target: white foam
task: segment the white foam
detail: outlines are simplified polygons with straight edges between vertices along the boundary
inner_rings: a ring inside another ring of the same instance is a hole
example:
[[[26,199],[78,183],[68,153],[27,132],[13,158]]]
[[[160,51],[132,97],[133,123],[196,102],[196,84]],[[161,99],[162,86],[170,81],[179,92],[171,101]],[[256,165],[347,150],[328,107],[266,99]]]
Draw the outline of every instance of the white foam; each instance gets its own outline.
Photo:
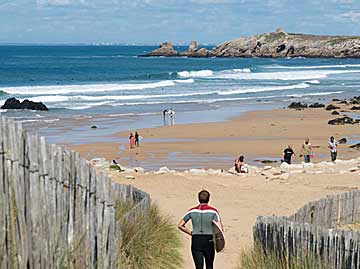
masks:
[[[66,100],[71,101],[89,101],[110,100],[126,100],[147,99],[163,98],[176,97],[185,97],[201,95],[206,95],[215,94],[218,92],[188,92],[190,93],[169,94],[144,95],[131,95],[109,96],[88,96],[84,95],[74,96],[64,96]],[[41,97],[38,98],[41,99]]]
[[[244,80],[313,80],[317,79],[326,78],[330,75],[337,74],[356,73],[360,73],[360,70],[318,70],[313,72],[305,71],[299,71],[279,72],[275,72],[253,73],[238,73],[222,74],[220,73],[213,76],[213,78],[229,79]]]
[[[261,92],[270,91],[290,90],[293,89],[304,89],[309,87],[311,86],[305,83],[300,83],[298,84],[293,85],[275,86],[266,87],[250,88],[245,88],[234,90],[222,92],[218,92],[219,95],[229,95],[245,93]]]
[[[162,81],[150,83],[128,84],[97,84],[75,85],[63,85],[41,86],[30,86],[8,87],[4,87],[0,89],[10,94],[30,95],[49,94],[53,95],[62,94],[74,93],[91,92],[109,92],[113,91],[134,90],[150,89],[157,88],[174,86],[175,82],[171,80]]]
[[[232,69],[232,71],[236,72],[247,73],[251,73],[251,70],[248,68],[245,68],[241,69]]]
[[[214,72],[211,70],[200,70],[198,71],[182,71],[177,73],[178,76],[181,77],[187,78],[196,77],[209,77],[213,76]]]
[[[309,81],[305,81],[305,83],[312,84],[316,84],[314,85],[320,84],[320,81],[318,80],[311,80]]]
[[[195,82],[194,79],[190,78],[191,79],[179,80],[174,80],[174,82],[179,83],[194,83]]]
[[[312,93],[296,94],[286,95],[289,97],[297,97],[314,96],[323,96],[335,94],[340,94],[344,92],[340,91],[335,91],[333,92],[322,92]]]
[[[108,105],[112,102],[106,101],[104,102],[99,102],[89,103],[77,104],[75,105],[70,103],[65,105],[61,105],[62,108],[65,108],[73,110],[81,110],[90,108],[98,106],[107,105]],[[60,105],[59,105],[56,107],[60,107]]]
[[[57,102],[63,102],[68,100],[69,98],[68,96],[52,95],[47,95],[43,96],[39,96],[28,98],[20,99],[21,102],[25,100],[26,99],[30,100],[34,102],[52,103]]]
[[[339,68],[347,68],[351,67],[356,68],[360,68],[360,64],[340,64],[338,65],[324,65],[306,66],[286,66],[276,65],[264,66],[264,68],[275,69],[320,69]]]

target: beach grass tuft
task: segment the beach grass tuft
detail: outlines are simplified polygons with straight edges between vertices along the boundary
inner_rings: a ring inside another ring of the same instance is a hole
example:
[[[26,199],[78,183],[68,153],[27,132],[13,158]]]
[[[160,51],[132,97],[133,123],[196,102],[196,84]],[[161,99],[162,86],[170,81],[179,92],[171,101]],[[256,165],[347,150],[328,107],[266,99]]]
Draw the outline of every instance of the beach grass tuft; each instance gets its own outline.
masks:
[[[181,246],[180,236],[176,228],[167,216],[162,215],[157,206],[152,204],[146,212],[133,218],[126,218],[121,222],[120,227],[122,238],[119,249],[119,254],[117,268],[139,269],[156,268],[182,268],[182,257],[180,252]],[[129,203],[117,208],[116,217],[119,219],[132,207]]]
[[[285,258],[281,258],[274,253],[268,253],[265,255],[264,251],[259,247],[243,250],[241,253],[238,269],[269,269],[273,268],[282,269],[312,269],[316,268],[319,269],[323,269],[327,268],[322,261],[318,258],[311,254],[305,254],[299,259],[294,257],[289,260]]]

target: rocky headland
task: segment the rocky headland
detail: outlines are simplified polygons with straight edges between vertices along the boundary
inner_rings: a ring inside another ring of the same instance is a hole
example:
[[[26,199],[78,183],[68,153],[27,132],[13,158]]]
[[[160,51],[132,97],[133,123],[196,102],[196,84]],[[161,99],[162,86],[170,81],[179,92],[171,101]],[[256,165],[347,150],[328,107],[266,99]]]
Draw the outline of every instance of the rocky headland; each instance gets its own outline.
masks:
[[[172,43],[168,42],[162,43],[159,48],[143,56],[150,56],[181,57],[185,56],[190,57],[267,57],[272,58],[295,57],[322,58],[360,58],[360,37],[350,36],[330,36],[302,34],[288,33],[281,29],[277,29],[276,32],[265,33],[247,37],[241,37],[237,39],[225,42],[210,50],[203,48],[198,48],[197,41],[192,41],[187,51],[181,52],[174,50]]]

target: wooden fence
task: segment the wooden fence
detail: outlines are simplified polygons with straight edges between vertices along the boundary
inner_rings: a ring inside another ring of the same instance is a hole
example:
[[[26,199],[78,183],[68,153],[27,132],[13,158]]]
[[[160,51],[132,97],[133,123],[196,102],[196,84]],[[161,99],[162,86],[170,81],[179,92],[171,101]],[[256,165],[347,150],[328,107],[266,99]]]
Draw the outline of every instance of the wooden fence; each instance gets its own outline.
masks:
[[[59,146],[47,144],[44,137],[30,134],[22,129],[21,125],[5,118],[0,118],[0,268],[57,268],[61,267],[88,268],[113,268],[116,263],[118,247],[121,242],[121,235],[118,225],[123,219],[115,219],[116,201],[132,200],[135,205],[125,217],[133,216],[144,211],[150,204],[149,195],[131,186],[114,183],[102,173],[97,174],[95,168],[87,161],[81,158],[77,152],[71,151]]]
[[[255,244],[259,244],[265,252],[271,251],[290,263],[293,258],[299,259],[307,255],[312,254],[321,259],[328,268],[333,268],[338,269],[342,268],[351,269],[356,269],[360,268],[360,231],[343,230],[338,228],[340,225],[356,223],[360,222],[360,191],[354,189],[354,191],[332,196],[309,203],[300,209],[293,215],[289,217],[258,217],[253,230]]]

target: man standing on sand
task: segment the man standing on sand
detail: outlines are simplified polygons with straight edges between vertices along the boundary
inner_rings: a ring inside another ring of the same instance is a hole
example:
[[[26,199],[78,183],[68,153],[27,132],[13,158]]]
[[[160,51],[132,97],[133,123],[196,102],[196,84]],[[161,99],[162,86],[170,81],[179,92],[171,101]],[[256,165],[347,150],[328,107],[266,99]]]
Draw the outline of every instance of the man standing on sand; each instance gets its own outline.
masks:
[[[331,157],[331,161],[334,162],[335,162],[335,161],[337,157],[337,148],[338,142],[333,138],[335,137],[331,136],[329,141],[328,143],[328,147],[330,151]]]
[[[310,142],[309,143],[309,138],[306,138],[304,144],[302,146],[301,150],[301,154],[300,158],[303,154],[304,158],[304,162],[306,163],[309,163],[310,162],[310,158],[312,154],[312,146]]]
[[[135,146],[139,147],[139,135],[137,131],[135,133]]]
[[[203,269],[204,260],[205,258],[206,269],[212,269],[215,256],[215,252],[212,229],[212,225],[213,220],[218,223],[223,231],[223,226],[217,209],[208,205],[210,194],[207,190],[203,190],[198,193],[198,199],[200,204],[195,207],[191,208],[179,222],[178,227],[181,231],[191,236],[192,238],[191,250],[196,269]],[[186,224],[191,218],[193,230],[191,231],[185,227]]]
[[[289,163],[287,164],[291,164],[291,160],[292,156],[293,155],[295,154],[293,150],[291,145],[287,145],[289,146],[284,150],[284,162]]]

